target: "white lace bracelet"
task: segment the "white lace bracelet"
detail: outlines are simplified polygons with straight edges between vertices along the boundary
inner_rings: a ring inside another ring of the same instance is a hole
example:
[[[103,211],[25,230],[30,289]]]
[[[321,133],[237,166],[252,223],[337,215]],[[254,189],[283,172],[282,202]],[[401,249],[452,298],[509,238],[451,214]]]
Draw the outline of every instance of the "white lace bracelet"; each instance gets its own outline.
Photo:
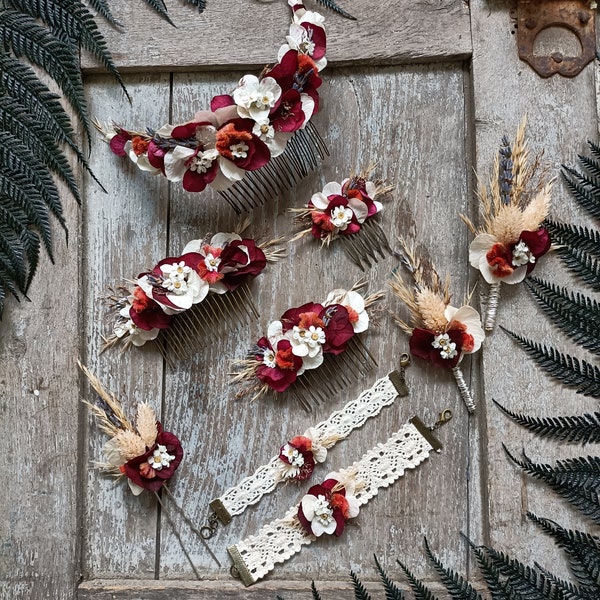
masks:
[[[279,563],[285,561],[322,535],[329,534],[341,535],[347,520],[357,516],[360,508],[378,493],[379,488],[389,486],[405,473],[406,469],[413,469],[426,460],[432,450],[440,453],[442,446],[432,432],[453,416],[448,410],[440,415],[440,420],[429,429],[418,417],[414,417],[384,443],[380,443],[347,469],[328,475],[323,483],[311,487],[298,505],[291,507],[284,517],[264,526],[256,536],[252,536],[226,549],[233,561],[231,572],[233,576],[239,578],[248,586],[260,580]]]
[[[233,517],[244,512],[246,508],[255,504],[265,495],[273,491],[279,483],[290,480],[304,481],[311,476],[315,463],[321,463],[325,461],[328,449],[332,448],[337,442],[346,438],[355,429],[359,428],[370,418],[377,416],[383,407],[393,404],[396,398],[408,395],[403,369],[409,364],[409,355],[404,353],[401,357],[401,369],[390,373],[376,382],[371,388],[362,392],[359,397],[347,403],[342,409],[331,414],[328,419],[310,428],[301,436],[296,436],[281,447],[279,454],[271,459],[269,463],[258,468],[254,474],[245,478],[237,485],[227,490],[224,494],[209,503],[213,513],[209,518],[209,525],[202,529],[206,538],[212,537],[217,525],[217,519],[223,524],[229,523]]]

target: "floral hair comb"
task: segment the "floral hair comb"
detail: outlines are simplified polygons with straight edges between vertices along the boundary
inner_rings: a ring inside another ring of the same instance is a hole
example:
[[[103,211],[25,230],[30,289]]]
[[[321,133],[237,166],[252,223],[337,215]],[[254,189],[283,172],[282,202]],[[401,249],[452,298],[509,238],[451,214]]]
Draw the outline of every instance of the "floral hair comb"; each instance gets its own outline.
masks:
[[[244,75],[231,95],[221,95],[213,97],[209,110],[198,111],[190,122],[137,132],[113,124],[105,127],[96,122],[97,127],[109,142],[111,150],[117,155],[129,157],[141,170],[166,176],[168,180],[182,183],[184,189],[191,192],[201,192],[209,185],[220,193],[236,212],[246,211],[289,188],[316,168],[328,151],[317,130],[310,120],[319,108],[320,71],[326,66],[326,36],[323,27],[324,17],[317,12],[309,11],[298,0],[287,0],[293,12],[291,25],[285,43],[278,51],[278,63],[264,69],[260,76]]]
[[[144,345],[147,341],[157,339],[161,332],[168,337],[169,346],[179,359],[185,358],[209,330],[214,330],[216,316],[229,329],[238,322],[258,314],[248,290],[247,281],[262,272],[268,262],[274,262],[284,255],[277,239],[259,245],[252,238],[243,238],[237,233],[216,233],[207,240],[197,239],[188,243],[180,256],[173,256],[163,259],[149,271],[141,273],[134,282],[133,290],[118,288],[126,295],[112,295],[110,299],[115,321],[112,332],[105,340],[105,349],[121,343],[124,348]]]
[[[348,371],[358,378],[376,362],[364,345],[359,345],[356,335],[367,330],[370,322],[368,311],[383,295],[380,291],[364,298],[358,291],[360,285],[350,290],[338,289],[331,292],[323,304],[310,302],[286,311],[279,320],[270,322],[266,336],[260,338],[250,353],[250,357],[236,363],[239,369],[234,375],[233,382],[246,382],[256,397],[269,391],[282,392],[299,380],[305,392],[310,393],[312,387],[321,401],[325,401],[328,395],[335,393],[334,383],[340,373],[349,381]],[[324,359],[325,355],[342,356],[350,363],[351,369],[335,368]],[[300,378],[305,372],[314,373],[319,366],[324,377],[311,381],[307,376]],[[310,405],[306,398],[297,396],[306,410],[310,410]]]
[[[521,282],[535,267],[539,258],[551,248],[550,236],[542,224],[550,211],[552,181],[544,184],[540,181],[534,183],[539,162],[530,163],[525,134],[525,118],[520,125],[513,146],[505,136],[494,166],[493,175],[488,188],[481,184],[478,193],[483,226],[477,229],[468,217],[460,215],[475,237],[469,248],[469,261],[481,274],[490,287],[484,319],[485,329],[491,331],[494,327],[501,283],[513,285]]]
[[[485,337],[479,314],[472,306],[465,305],[457,309],[450,305],[449,277],[442,283],[438,274],[432,265],[423,262],[417,257],[412,249],[408,248],[404,240],[400,240],[401,246],[400,256],[403,265],[411,275],[413,282],[407,283],[397,271],[390,283],[393,292],[408,308],[411,314],[410,324],[395,315],[394,320],[409,336],[410,353],[427,361],[439,368],[450,369],[455,377],[461,396],[470,412],[474,411],[475,403],[461,371],[459,364],[465,355],[478,351]]]
[[[286,561],[308,544],[324,536],[342,534],[347,521],[358,516],[361,507],[378,494],[379,488],[391,485],[409,469],[414,469],[428,458],[430,451],[441,452],[442,445],[433,434],[433,430],[449,420],[452,416],[450,411],[445,411],[433,427],[428,428],[418,417],[414,417],[384,443],[379,444],[347,469],[330,473],[321,484],[312,486],[297,505],[293,506],[284,517],[263,526],[256,536],[252,536],[227,548],[233,562],[231,573],[249,586],[261,579],[279,563]]]
[[[303,481],[310,478],[316,464],[325,462],[328,451],[340,441],[349,436],[352,431],[361,427],[369,419],[377,416],[384,407],[393,404],[396,398],[409,395],[404,376],[404,369],[409,363],[408,354],[401,357],[401,371],[393,371],[385,377],[381,378],[370,388],[362,392],[359,397],[349,402],[341,409],[331,414],[328,419],[310,428],[302,435],[293,437],[279,449],[279,454],[271,459],[269,463],[258,468],[254,474],[244,479],[237,485],[227,490],[219,497],[209,503],[213,512],[208,521],[215,525],[207,527],[214,533],[217,526],[217,520],[223,524],[228,524],[234,516],[241,514],[249,507],[257,503],[266,494],[270,493],[281,483],[289,481]]]
[[[137,496],[146,491],[151,492],[159,504],[182,548],[186,557],[198,579],[202,579],[187,551],[162,498],[158,492],[164,490],[173,505],[193,532],[198,536],[216,563],[221,566],[218,560],[206,543],[200,532],[179,505],[166,484],[173,476],[183,458],[184,451],[178,438],[172,433],[164,430],[161,423],[157,419],[154,409],[147,403],[138,404],[135,426],[129,421],[118,399],[104,389],[101,383],[86,367],[79,362],[79,366],[98,395],[98,401],[94,404],[84,401],[94,416],[100,430],[107,434],[109,438],[104,447],[105,461],[94,463],[101,471],[118,479],[125,478],[132,493]]]
[[[321,240],[323,245],[328,245],[335,240],[340,240],[346,253],[363,271],[377,261],[377,255],[383,258],[392,252],[385,234],[378,223],[372,217],[380,213],[383,207],[377,199],[391,191],[392,186],[386,186],[380,181],[369,181],[367,178],[372,168],[365,173],[345,179],[341,182],[328,182],[321,192],[314,193],[306,207],[290,211],[298,213],[297,222],[310,226],[296,235],[294,239],[300,238],[310,233],[315,238]]]

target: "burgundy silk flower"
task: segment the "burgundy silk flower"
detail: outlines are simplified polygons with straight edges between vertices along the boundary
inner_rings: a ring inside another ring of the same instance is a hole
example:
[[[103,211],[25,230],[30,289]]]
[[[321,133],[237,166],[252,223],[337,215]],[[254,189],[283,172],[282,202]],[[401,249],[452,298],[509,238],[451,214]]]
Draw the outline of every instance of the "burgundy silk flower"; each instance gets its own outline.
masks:
[[[332,195],[328,197],[329,203],[326,211],[329,215],[336,208],[341,206],[346,207],[348,206],[348,198],[340,195]],[[345,230],[339,230],[339,235],[348,235],[356,233],[361,230],[361,226],[353,210],[352,213],[352,217]]]
[[[434,348],[432,344],[435,338],[438,334],[429,330],[421,328],[415,328],[412,333],[409,344],[411,354],[432,363],[436,366],[449,369],[455,367],[458,363],[461,357],[463,341],[463,332],[455,328],[445,332],[450,337],[450,341],[456,343],[457,355],[450,359],[444,359],[441,355],[440,348]]]
[[[285,311],[280,320],[281,320],[284,333],[290,330],[300,322],[302,313],[314,313],[318,316],[324,307],[320,304],[309,302],[298,307],[289,309]]]
[[[336,355],[340,354],[346,349],[348,341],[354,336],[354,329],[349,316],[348,310],[343,305],[338,304],[325,307],[319,316],[325,322],[326,326],[325,330],[326,340],[323,346],[323,353],[330,353]]]
[[[278,341],[275,350],[265,336],[256,343],[259,348],[274,350],[276,354],[276,367],[270,367],[263,363],[258,366],[256,370],[256,375],[258,379],[276,391],[279,392],[285,391],[297,378],[297,372],[302,366],[302,359],[292,354],[292,347],[289,340],[283,339]],[[264,359],[262,354],[258,354],[254,357],[261,362]]]
[[[269,162],[271,156],[268,146],[254,134],[252,132],[255,122],[253,119],[236,118],[224,124],[217,132],[216,147],[220,154],[233,162],[238,167],[244,170],[249,171],[257,170]],[[244,143],[248,148],[246,152],[246,157],[237,157],[232,154],[231,147],[239,143]]]
[[[299,473],[294,478],[295,480],[302,481],[309,479],[313,472],[315,465],[315,461],[313,453],[304,446],[300,445],[295,445],[292,440],[287,444],[296,449],[302,456],[304,460],[302,467],[299,467]],[[291,464],[290,459],[283,453],[285,445],[280,448],[279,459],[288,464]]]
[[[320,484],[315,485],[308,489],[307,495],[322,496],[332,505],[335,501],[334,496],[340,496],[345,497],[346,492],[344,487],[334,493],[331,491],[339,482],[333,479],[329,479]],[[332,506],[333,510],[332,516],[336,522],[336,527],[334,534],[337,538],[341,535],[345,526],[346,520],[341,509]],[[305,516],[302,509],[302,503],[298,508],[298,517],[299,521],[306,531],[308,533],[312,535],[311,523]]]
[[[305,22],[300,24],[307,32],[310,35],[308,36],[314,45],[314,48],[312,54],[312,59],[317,61],[324,57],[326,53],[326,35],[325,30],[321,27],[308,22]]]
[[[305,121],[305,115],[302,108],[302,103],[300,94],[296,89],[291,89],[284,92],[279,99],[269,115],[269,120],[275,131],[280,132],[295,132],[303,126]]]
[[[232,268],[236,270],[224,274],[223,283],[230,291],[234,290],[245,281],[250,276],[255,276],[261,273],[266,266],[267,262],[266,257],[262,249],[257,246],[254,240],[250,239],[243,239],[241,240],[233,240],[224,248],[220,256],[221,262],[219,266],[220,271],[226,268]],[[241,248],[241,247],[246,247],[247,253]]]
[[[109,147],[113,153],[119,156],[126,156],[126,151],[125,153],[124,147],[127,142],[132,139],[132,135],[127,131],[123,129],[119,129],[117,133],[112,137],[109,143]]]
[[[301,93],[307,93],[315,102],[315,108],[314,113],[318,112],[318,94],[317,90],[320,86],[322,82],[315,65],[311,58],[294,50],[289,50],[281,59],[280,63],[275,66],[266,74],[275,79],[284,92],[288,90],[294,89]]]
[[[530,251],[536,259],[536,262],[528,263],[527,268],[528,275],[535,267],[537,263],[537,259],[547,253],[550,248],[551,244],[550,236],[545,228],[541,227],[535,231],[522,231],[519,238],[526,244]]]
[[[158,434],[154,445],[145,453],[126,462],[122,468],[126,476],[139,486],[150,491],[158,491],[167,480],[171,478],[181,461],[184,453],[180,442],[174,434],[162,430],[161,424],[157,421]],[[148,464],[148,459],[152,456],[158,445],[164,445],[167,449],[168,453],[176,457],[170,461],[170,465],[159,470],[153,469],[148,470],[154,476],[149,478],[142,475],[140,468],[143,464]]]
[[[151,299],[149,299],[151,304],[147,307],[140,311],[138,311],[132,306],[130,309],[129,314],[131,319],[136,326],[143,330],[149,331],[155,328],[162,329],[166,328],[170,325],[171,316],[166,314],[158,304]]]
[[[217,176],[219,169],[217,160],[213,160],[209,168],[204,172],[194,171],[188,168],[183,175],[182,186],[186,191],[193,192],[200,192],[204,190],[206,186],[213,182]],[[199,150],[185,162],[187,167],[195,160]]]

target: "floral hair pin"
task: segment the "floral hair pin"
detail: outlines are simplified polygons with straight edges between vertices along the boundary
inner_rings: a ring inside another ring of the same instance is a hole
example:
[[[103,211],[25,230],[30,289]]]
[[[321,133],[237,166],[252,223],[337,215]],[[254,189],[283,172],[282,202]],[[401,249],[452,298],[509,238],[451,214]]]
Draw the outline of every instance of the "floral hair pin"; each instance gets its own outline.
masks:
[[[384,295],[380,292],[363,297],[356,286],[351,290],[338,289],[331,292],[322,304],[310,302],[286,311],[281,318],[269,324],[266,336],[260,338],[251,351],[248,359],[236,362],[239,369],[234,375],[233,382],[246,382],[250,384],[250,391],[255,393],[255,398],[268,391],[283,392],[305,373],[319,368],[324,377],[311,381],[305,376],[302,382],[304,390],[308,392],[313,388],[322,401],[335,392],[334,382],[340,378],[336,375],[341,372],[347,381],[350,373],[357,377],[364,373],[375,361],[363,345],[360,353],[356,335],[367,330],[370,322],[368,311]],[[334,368],[324,360],[325,355],[342,356],[350,363],[351,369]],[[310,405],[304,397],[298,396],[303,406],[310,411]]]
[[[311,477],[316,464],[325,462],[329,450],[338,442],[349,436],[352,431],[361,427],[369,419],[378,415],[383,408],[394,403],[396,398],[409,395],[404,378],[404,369],[409,363],[409,355],[404,355],[401,360],[401,370],[392,372],[379,380],[370,388],[362,392],[359,397],[350,401],[341,409],[331,414],[329,418],[310,428],[301,435],[293,437],[281,447],[278,454],[271,459],[269,463],[258,468],[253,475],[245,478],[237,485],[229,489],[209,504],[213,512],[209,519],[209,523],[214,523],[214,527],[209,529],[216,530],[217,520],[223,524],[228,524],[234,516],[241,514],[249,507],[257,503],[264,495],[272,492],[279,484],[291,481],[305,481]]]
[[[474,412],[475,404],[459,365],[464,356],[478,351],[485,337],[479,313],[468,304],[457,308],[450,305],[450,281],[449,277],[442,283],[438,274],[432,266],[421,261],[407,245],[404,241],[400,240],[402,248],[399,253],[403,265],[411,275],[413,282],[407,283],[397,271],[390,283],[393,292],[409,309],[411,316],[410,324],[395,315],[394,319],[401,329],[410,336],[409,344],[411,354],[427,361],[439,368],[450,369],[455,377],[461,396],[470,412]]]
[[[99,380],[85,367],[79,363],[91,386],[98,393],[98,401],[94,404],[84,401],[94,416],[99,428],[110,438],[104,445],[105,461],[94,463],[103,472],[118,479],[125,478],[132,493],[137,496],[146,491],[151,492],[158,501],[198,579],[202,579],[183,544],[182,539],[172,520],[164,502],[158,492],[164,491],[193,532],[198,535],[214,560],[220,565],[219,561],[203,539],[199,531],[177,502],[166,484],[174,475],[183,458],[184,451],[179,440],[174,434],[163,429],[162,425],[157,419],[154,409],[147,403],[138,404],[135,427],[126,416],[118,399],[104,389]]]
[[[530,163],[525,134],[525,119],[519,127],[513,146],[504,136],[489,187],[481,184],[478,193],[480,204],[480,214],[484,225],[477,229],[468,217],[460,215],[475,237],[469,248],[469,260],[471,265],[480,271],[481,275],[490,286],[484,322],[485,329],[490,331],[494,328],[501,284],[517,285],[534,269],[539,260],[551,247],[550,235],[542,225],[550,210],[552,182],[533,184],[539,162]]]
[[[377,255],[383,258],[392,252],[384,232],[373,217],[382,211],[382,204],[377,199],[389,192],[393,188],[384,185],[382,181],[371,181],[366,178],[372,169],[362,174],[345,179],[341,182],[328,182],[321,192],[313,194],[306,208],[290,209],[298,214],[296,221],[309,227],[296,235],[295,240],[309,234],[321,241],[323,245],[328,245],[335,240],[340,240],[346,253],[363,271],[377,261]]]
[[[105,127],[98,123],[97,127],[109,142],[111,150],[117,155],[127,157],[143,171],[164,175],[170,181],[182,183],[184,189],[190,192],[202,192],[208,185],[218,191],[238,213],[248,210],[287,189],[316,168],[328,151],[311,119],[319,110],[320,71],[326,67],[326,35],[323,27],[324,17],[317,12],[309,11],[297,0],[287,0],[294,13],[285,44],[279,48],[277,64],[265,68],[259,77],[252,75],[242,77],[233,93],[213,97],[209,110],[201,110],[187,123],[136,132],[113,124]]]
[[[237,322],[258,314],[248,290],[247,284],[250,279],[262,272],[268,262],[274,262],[283,256],[279,238],[259,245],[252,238],[242,238],[237,232],[227,233],[218,233],[209,238],[193,240],[186,245],[181,255],[164,258],[149,271],[141,273],[135,281],[133,289],[119,288],[126,295],[113,295],[110,299],[115,320],[112,333],[105,341],[105,349],[121,343],[124,348],[144,345],[147,341],[156,339],[161,332],[169,336],[169,345],[181,360],[197,345],[199,336],[192,333],[213,331],[215,315],[221,316],[225,326],[231,328]]]
[[[384,443],[379,444],[347,469],[328,474],[322,483],[311,487],[298,504],[290,508],[284,517],[263,526],[256,536],[252,536],[227,548],[233,563],[231,573],[249,586],[261,579],[279,563],[284,562],[300,551],[303,546],[328,535],[341,536],[348,521],[358,516],[362,506],[377,495],[379,488],[391,485],[409,469],[414,469],[428,458],[430,451],[440,452],[442,447],[432,431],[451,418],[451,411],[445,411],[433,427],[428,428],[418,417],[414,417]]]

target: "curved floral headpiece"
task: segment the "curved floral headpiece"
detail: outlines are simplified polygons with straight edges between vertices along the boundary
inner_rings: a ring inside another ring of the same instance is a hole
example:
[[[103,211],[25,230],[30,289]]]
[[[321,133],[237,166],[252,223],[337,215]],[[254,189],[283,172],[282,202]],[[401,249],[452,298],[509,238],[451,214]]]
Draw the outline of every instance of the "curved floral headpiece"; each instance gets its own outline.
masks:
[[[294,133],[305,129],[319,108],[320,71],[326,67],[326,36],[323,27],[324,17],[317,12],[309,11],[297,0],[287,0],[293,12],[292,20],[285,44],[279,48],[277,64],[265,68],[259,77],[250,74],[242,77],[232,94],[214,96],[209,109],[197,112],[191,121],[178,125],[167,124],[155,130],[133,131],[113,124],[104,128],[97,122],[97,127],[109,142],[111,150],[117,155],[127,157],[143,171],[164,175],[168,180],[182,183],[184,189],[191,192],[202,192],[208,185],[219,191],[225,190],[244,178],[249,173],[263,168],[274,158],[282,154]]]
[[[468,217],[460,215],[475,237],[469,248],[469,259],[471,266],[475,267],[490,286],[485,319],[485,329],[491,331],[494,327],[501,283],[512,285],[520,283],[529,275],[538,263],[538,259],[550,250],[551,244],[549,233],[542,225],[550,210],[552,181],[544,185],[539,182],[534,183],[538,162],[530,163],[525,134],[525,118],[519,128],[512,148],[508,139],[504,137],[488,190],[483,184],[478,191],[483,226],[477,229]]]
[[[338,355],[342,354],[356,334],[366,331],[369,326],[368,308],[382,297],[382,293],[375,293],[365,298],[358,291],[338,289],[331,292],[323,303],[308,302],[298,307],[287,310],[280,319],[270,323],[266,336],[260,338],[251,352],[251,358],[238,362],[242,369],[234,377],[234,382],[259,380],[257,396],[271,389],[278,393],[285,391],[305,372],[320,367],[326,354]]]
[[[393,292],[408,308],[411,314],[411,325],[395,315],[395,321],[410,337],[409,343],[411,354],[429,362],[437,367],[453,370],[461,395],[470,413],[476,408],[469,389],[464,380],[459,364],[465,355],[477,352],[480,348],[485,337],[479,313],[468,304],[457,308],[450,305],[449,277],[442,283],[438,274],[432,266],[424,264],[404,242],[400,240],[402,247],[400,254],[403,264],[412,277],[412,283],[407,283],[397,271],[390,283]]]
[[[333,241],[339,239],[345,242],[343,247],[352,260],[363,270],[365,266],[370,267],[377,259],[377,254],[383,258],[392,251],[382,228],[371,218],[382,212],[383,206],[378,199],[392,189],[381,182],[368,180],[369,171],[360,175],[347,178],[340,183],[334,181],[326,184],[321,192],[314,193],[305,208],[290,210],[299,214],[296,220],[300,223],[309,227],[296,235],[295,240],[310,233],[313,237],[322,241],[323,245],[328,245]],[[360,245],[354,240],[359,233],[362,237]]]
[[[176,317],[206,300],[211,295],[222,295],[236,290],[251,278],[261,273],[269,261],[275,261],[283,255],[278,246],[279,240],[273,240],[259,246],[252,238],[243,238],[238,234],[220,232],[207,239],[195,239],[186,245],[181,255],[168,257],[162,260],[151,269],[138,275],[132,291],[121,288],[128,295],[111,297],[113,310],[116,318],[112,333],[106,340],[105,348],[121,343],[137,346],[144,345],[147,341],[156,339],[161,331],[169,328]]]

